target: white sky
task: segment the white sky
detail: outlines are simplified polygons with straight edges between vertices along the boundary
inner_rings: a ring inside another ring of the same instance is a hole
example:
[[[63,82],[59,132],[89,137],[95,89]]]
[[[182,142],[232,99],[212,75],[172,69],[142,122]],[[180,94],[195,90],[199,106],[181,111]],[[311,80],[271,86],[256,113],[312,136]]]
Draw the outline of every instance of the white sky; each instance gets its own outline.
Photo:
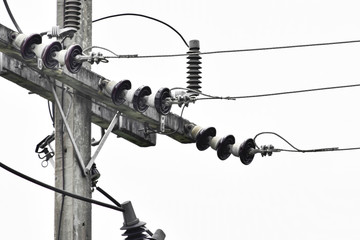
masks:
[[[360,171],[359,151],[320,153],[276,153],[271,157],[262,158],[258,154],[251,165],[245,167],[234,155],[221,162],[212,148],[200,153],[193,144],[183,145],[165,136],[158,136],[156,147],[140,148],[124,140],[111,135],[96,161],[102,175],[98,185],[120,202],[131,200],[137,215],[154,232],[158,227],[164,230],[169,240],[198,239],[246,239],[250,240],[321,239],[359,239],[360,206]],[[179,31],[187,40],[200,39],[201,51],[210,51],[353,40],[359,39],[359,0],[302,0],[202,1],[198,0],[166,1],[109,1],[93,1],[93,19],[113,14],[130,12],[148,15],[167,22]],[[239,143],[263,131],[278,132],[296,146],[303,149],[327,147],[360,147],[358,133],[360,116],[357,111],[359,88],[348,89],[232,101],[200,101],[185,109],[183,117],[204,127],[215,126],[219,137],[232,133]],[[204,93],[223,96],[237,96],[359,83],[360,74],[358,64],[360,44],[344,45],[202,56],[202,89]],[[0,129],[2,137],[0,161],[43,182],[54,185],[54,172],[52,167],[42,168],[34,151],[37,143],[53,131],[47,107],[47,101],[36,95],[28,95],[28,91],[2,78],[0,99],[2,110]],[[8,173],[0,169],[0,239],[52,239],[54,232],[54,194]],[[120,54],[161,54],[184,53],[188,50],[179,37],[169,29],[157,22],[135,17],[123,17],[96,23],[93,27],[93,45],[106,47]],[[93,70],[112,80],[130,79],[134,88],[146,84],[154,90],[164,87],[186,87],[186,58],[162,59],[124,59],[94,66]],[[9,4],[22,30],[27,33],[37,33],[49,30],[56,24],[56,0],[36,0],[32,1],[8,0]],[[122,214],[99,206],[93,206],[93,239],[121,239]],[[258,145],[272,144],[279,148],[289,148],[285,143],[273,136],[263,136],[258,139]],[[15,30],[2,4],[0,10],[0,23]],[[108,202],[101,194],[95,191],[92,198]],[[100,130],[94,126],[93,135],[98,139]],[[181,109],[174,105],[173,112],[179,114]]]

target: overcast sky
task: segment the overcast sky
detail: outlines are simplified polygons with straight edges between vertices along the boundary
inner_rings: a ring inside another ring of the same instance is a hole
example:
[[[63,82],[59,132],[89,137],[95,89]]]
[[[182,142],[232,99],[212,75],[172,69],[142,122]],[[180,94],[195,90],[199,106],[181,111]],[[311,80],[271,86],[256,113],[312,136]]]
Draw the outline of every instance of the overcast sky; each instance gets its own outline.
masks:
[[[256,155],[252,165],[244,166],[237,157],[232,156],[221,162],[212,148],[200,153],[194,144],[181,144],[165,136],[158,135],[156,147],[142,148],[111,135],[100,153],[96,163],[102,175],[98,184],[120,202],[131,200],[137,215],[153,232],[158,228],[163,229],[169,240],[202,239],[292,240],[315,239],[359,239],[360,205],[360,151],[350,151],[319,153],[275,153],[270,158]],[[360,1],[352,0],[267,0],[238,1],[232,0],[214,1],[186,0],[164,1],[99,1],[93,0],[93,19],[119,13],[139,13],[160,19],[176,28],[187,40],[200,39],[201,51],[213,51],[354,40],[360,40]],[[357,105],[360,88],[346,89],[229,101],[223,100],[199,101],[185,109],[183,117],[203,127],[216,127],[218,137],[233,133],[238,143],[264,131],[273,131],[283,136],[298,148],[305,149],[328,147],[360,147],[359,134],[359,119]],[[360,43],[343,45],[209,55],[202,56],[202,92],[220,96],[238,96],[325,87],[359,83],[359,69]],[[48,184],[54,185],[54,170],[50,165],[46,168],[41,167],[41,161],[34,152],[36,144],[53,131],[46,100],[0,77],[1,125],[1,162]],[[54,232],[54,193],[25,181],[0,169],[0,239],[52,239]],[[170,29],[154,21],[133,17],[121,17],[93,24],[93,45],[105,47],[119,54],[162,54],[185,53],[188,49],[179,37]],[[134,87],[148,84],[154,91],[162,87],[186,87],[186,57],[147,59],[113,59],[108,63],[92,67],[94,71],[113,81],[129,79]],[[9,4],[18,23],[25,33],[38,33],[49,30],[56,24],[56,0],[35,0],[31,1],[9,0]],[[93,239],[121,240],[122,213],[93,205]],[[274,136],[261,136],[256,140],[259,145],[271,144],[278,148],[290,148],[284,142]],[[0,23],[16,30],[2,4],[0,10]],[[96,190],[92,198],[102,201],[109,202]],[[98,139],[100,130],[94,125],[93,136]],[[179,115],[181,109],[175,105],[171,111]]]

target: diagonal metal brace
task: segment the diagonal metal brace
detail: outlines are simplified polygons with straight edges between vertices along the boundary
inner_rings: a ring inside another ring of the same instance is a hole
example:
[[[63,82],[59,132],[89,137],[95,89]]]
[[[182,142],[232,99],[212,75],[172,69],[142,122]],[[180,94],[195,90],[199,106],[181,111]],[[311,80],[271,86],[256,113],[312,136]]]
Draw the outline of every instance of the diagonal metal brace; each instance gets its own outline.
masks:
[[[99,145],[96,150],[94,154],[90,160],[87,166],[86,165],[86,170],[89,171],[94,163],[100,151],[108,137],[113,129],[115,125],[118,121],[120,113],[118,110],[111,122],[106,132],[102,138],[101,139]]]
[[[55,90],[55,85],[52,89],[53,94],[57,105],[61,115],[63,121],[69,135],[71,141],[75,150],[80,166],[84,176],[88,175],[87,174],[87,171],[86,171],[83,159],[77,146],[74,138],[71,131],[67,121],[66,118],[66,117],[62,108],[59,100]]]

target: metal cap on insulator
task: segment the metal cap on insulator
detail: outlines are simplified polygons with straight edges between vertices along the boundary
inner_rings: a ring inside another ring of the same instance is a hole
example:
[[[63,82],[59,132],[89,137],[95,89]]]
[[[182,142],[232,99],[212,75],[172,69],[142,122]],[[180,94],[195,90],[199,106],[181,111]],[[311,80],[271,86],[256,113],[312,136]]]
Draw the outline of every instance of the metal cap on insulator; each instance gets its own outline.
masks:
[[[123,212],[124,222],[122,228],[121,226],[121,230],[126,230],[132,228],[140,227],[145,225],[146,223],[141,221],[137,218],[132,205],[131,201],[127,201],[121,204],[121,205],[124,210]]]
[[[199,50],[200,48],[200,41],[198,40],[190,40],[189,43],[189,49],[192,50]]]
[[[122,225],[121,230],[125,230],[125,231],[122,235],[122,236],[126,236],[125,240],[143,240],[147,239],[148,235],[146,233],[146,226],[145,228],[146,223],[139,220],[136,216],[132,205],[130,201],[127,201],[122,204],[122,206],[124,210],[123,214],[124,220],[123,227]]]
[[[148,96],[152,93],[150,87],[146,86],[142,86],[138,88],[134,93],[132,101],[134,109],[139,112],[144,112],[148,109],[149,105],[146,102],[144,98],[144,97]]]
[[[213,127],[208,127],[210,128],[205,128],[200,130],[197,135],[196,138],[196,146],[198,150],[203,151],[207,149],[210,145],[210,140],[211,138],[216,136],[216,129]]]
[[[229,136],[224,137],[219,140],[217,151],[217,155],[220,160],[226,160],[231,154],[231,145],[235,144],[235,137],[232,135],[227,135]]]

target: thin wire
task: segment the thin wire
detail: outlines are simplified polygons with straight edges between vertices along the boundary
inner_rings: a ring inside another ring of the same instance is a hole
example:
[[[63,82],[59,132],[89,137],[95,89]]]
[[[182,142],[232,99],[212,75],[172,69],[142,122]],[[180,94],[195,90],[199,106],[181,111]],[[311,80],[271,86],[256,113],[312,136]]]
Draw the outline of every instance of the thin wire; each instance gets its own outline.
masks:
[[[23,33],[21,29],[17,23],[13,15],[9,6],[7,2],[7,0],[3,0],[4,4],[9,16],[10,17],[12,21],[19,33]]]
[[[201,55],[221,54],[228,53],[250,52],[257,51],[279,50],[282,49],[300,48],[309,47],[327,46],[334,45],[347,44],[360,43],[360,40],[349,40],[351,41],[346,41],[330,42],[322,43],[304,44],[294,45],[280,46],[270,47],[252,48],[246,49],[226,50],[210,51],[206,52],[192,53],[170,54],[147,55],[136,55],[138,54],[130,55],[126,55],[129,56],[128,58],[164,58],[179,57],[183,57],[194,54]]]
[[[155,18],[141,14],[133,13],[124,13],[120,14],[117,14],[104,17],[94,20],[91,22],[94,23],[103,20],[116,17],[125,16],[132,16],[143,17],[152,20],[156,21],[168,27],[174,31],[182,40],[187,47],[189,48],[189,46],[185,39],[184,38],[177,30],[167,23]]]
[[[266,97],[283,95],[292,94],[302,93],[318,91],[332,90],[339,89],[347,88],[360,87],[360,84],[353,84],[349,85],[344,85],[327,87],[317,88],[299,90],[289,91],[270,93],[260,94],[254,95],[234,96],[223,97],[215,96],[210,95],[201,93],[203,95],[208,96],[204,98],[196,98],[195,101],[204,100],[216,100],[220,99],[225,100],[231,100],[242,99],[253,98]]]
[[[255,145],[258,149],[259,148],[257,144],[256,143],[256,138],[261,135],[269,134],[274,135],[278,137],[288,144],[291,147],[297,151],[302,151],[298,148],[297,148],[284,138],[278,134],[274,132],[262,132],[260,133],[259,133],[256,135],[255,136],[253,139],[254,139]]]
[[[46,101],[48,102],[48,108],[49,114],[53,124],[54,126],[54,118],[53,113],[50,107],[50,100]]]
[[[252,48],[248,49],[228,50],[221,50],[219,51],[203,52],[197,54],[204,55],[214,54],[231,53],[243,52],[258,51],[277,50],[282,49],[301,48],[308,47],[327,46],[332,45],[349,44],[356,43],[360,43],[360,40],[351,40],[349,41],[344,41],[330,42],[322,43],[302,44],[294,45],[280,46],[270,47]]]
[[[121,55],[119,55],[109,49],[105,48],[106,47],[95,46],[91,46],[89,47],[88,47],[84,49],[83,48],[83,52],[85,52],[89,50],[97,48],[97,49],[101,49],[109,52],[115,56],[117,57]]]
[[[326,152],[341,151],[345,151],[360,150],[360,147],[344,148],[332,147],[328,148],[324,148],[308,149],[306,150],[300,149],[291,144],[290,142],[280,135],[274,132],[263,132],[259,133],[253,138],[255,143],[256,148],[260,149],[256,143],[256,138],[261,135],[267,134],[274,135],[278,137],[288,144],[292,149],[280,149],[274,148],[273,151],[277,151],[278,152],[282,151],[289,152],[308,153],[313,152],[313,153],[320,152]]]
[[[44,183],[28,176],[11,168],[4,164],[0,162],[0,167],[15,175],[33,183],[40,186],[58,193],[63,194],[70,197],[86,202],[104,207],[118,211],[123,212],[124,210],[125,209],[116,206],[105,203],[95,200],[81,196],[62,190]]]

